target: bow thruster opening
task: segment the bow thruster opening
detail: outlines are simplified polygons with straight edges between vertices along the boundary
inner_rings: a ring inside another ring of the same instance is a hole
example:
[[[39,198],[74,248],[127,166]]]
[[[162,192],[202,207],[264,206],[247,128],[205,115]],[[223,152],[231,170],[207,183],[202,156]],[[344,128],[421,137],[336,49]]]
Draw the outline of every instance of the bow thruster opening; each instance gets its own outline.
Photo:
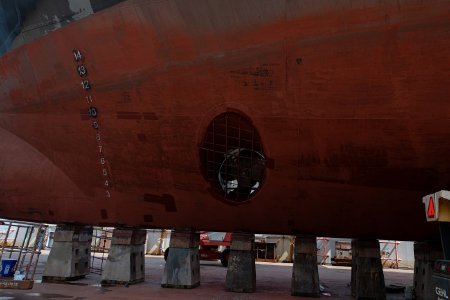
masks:
[[[201,161],[204,175],[216,192],[227,200],[235,202],[243,202],[251,198],[262,185],[265,174],[265,157],[262,147],[260,137],[256,129],[252,124],[250,120],[238,113],[232,112],[226,112],[216,117],[208,126],[201,148]]]

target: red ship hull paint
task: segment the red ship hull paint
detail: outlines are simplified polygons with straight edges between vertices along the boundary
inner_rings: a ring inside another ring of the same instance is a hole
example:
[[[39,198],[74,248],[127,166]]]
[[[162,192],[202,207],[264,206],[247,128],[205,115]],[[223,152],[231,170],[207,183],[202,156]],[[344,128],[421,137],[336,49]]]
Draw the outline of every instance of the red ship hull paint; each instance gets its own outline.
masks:
[[[426,223],[421,196],[450,186],[450,107],[448,100],[450,93],[450,3],[446,1],[347,1],[339,4],[334,1],[135,1],[126,2],[74,23],[0,57],[0,217],[47,222],[159,228],[190,228],[221,231],[240,231],[417,240],[439,237],[437,227]],[[217,116],[225,112],[236,112],[248,119],[259,133],[266,160],[264,181],[250,200],[239,203],[221,200],[205,178],[199,153],[209,124]],[[77,71],[79,65],[85,66],[88,72],[82,79]],[[89,107],[95,107],[98,114],[95,118],[88,116]],[[73,49],[79,50],[83,58],[76,63]],[[89,80],[90,90],[82,90],[82,80]]]

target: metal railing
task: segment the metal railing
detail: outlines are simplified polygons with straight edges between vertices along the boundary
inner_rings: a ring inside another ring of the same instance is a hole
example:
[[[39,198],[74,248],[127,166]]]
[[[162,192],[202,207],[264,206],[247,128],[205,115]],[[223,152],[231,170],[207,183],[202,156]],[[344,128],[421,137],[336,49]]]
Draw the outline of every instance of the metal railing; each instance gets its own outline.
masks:
[[[12,268],[12,273],[18,271],[24,280],[33,280],[36,272],[36,268],[38,263],[42,248],[43,248],[47,229],[47,225],[27,222],[19,222],[1,219],[0,220],[0,226],[2,226],[5,231],[1,232],[0,245],[0,261],[7,259],[17,260],[15,264]]]

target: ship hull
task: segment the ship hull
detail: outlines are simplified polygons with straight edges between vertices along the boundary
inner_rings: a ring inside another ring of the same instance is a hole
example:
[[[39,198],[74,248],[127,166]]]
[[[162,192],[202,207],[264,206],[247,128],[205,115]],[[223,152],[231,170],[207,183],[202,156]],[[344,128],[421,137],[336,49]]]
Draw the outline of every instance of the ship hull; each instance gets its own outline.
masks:
[[[362,1],[337,4],[333,1],[199,1],[194,5],[179,1],[152,2],[128,1],[74,23],[4,55],[0,60],[0,217],[47,222],[155,228],[190,228],[223,231],[241,231],[351,237],[370,237],[411,240],[438,238],[437,226],[426,223],[421,196],[450,186],[450,129],[448,97],[450,93],[450,4],[445,1],[405,1],[393,4],[376,1]],[[223,112],[242,115],[257,130],[264,154],[265,168],[260,188],[245,201],[231,201],[216,191],[204,175],[202,153],[209,124]],[[81,65],[87,68],[88,74],[81,78],[76,68]],[[87,79],[91,88],[84,91],[81,83]],[[87,114],[93,106],[99,115]],[[78,62],[74,60],[78,50],[82,56]]]

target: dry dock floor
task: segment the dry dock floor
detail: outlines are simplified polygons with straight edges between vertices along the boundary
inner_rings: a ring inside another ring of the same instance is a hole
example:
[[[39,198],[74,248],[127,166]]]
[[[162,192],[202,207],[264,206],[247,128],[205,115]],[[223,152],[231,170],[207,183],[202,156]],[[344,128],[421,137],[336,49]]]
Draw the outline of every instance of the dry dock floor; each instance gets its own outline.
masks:
[[[257,286],[257,292],[250,294],[229,293],[224,290],[226,270],[219,262],[201,261],[201,286],[191,290],[165,289],[161,288],[160,284],[164,266],[164,259],[160,256],[146,256],[146,282],[134,285],[102,288],[99,284],[101,275],[92,274],[81,280],[66,284],[52,284],[40,282],[46,258],[45,253],[39,263],[36,277],[37,281],[32,290],[0,290],[0,300],[27,300],[50,299],[59,300],[110,299],[162,299],[166,300],[173,299],[209,299],[220,300],[231,299],[235,300],[268,299],[272,300],[279,299],[311,299],[290,296],[290,289],[292,264],[286,263],[263,263],[257,262],[256,266]],[[321,285],[325,287],[325,292],[320,298],[327,299],[351,299],[349,283],[351,271],[349,267],[318,266]],[[413,270],[401,270],[385,269],[385,279],[386,285],[391,284],[406,286],[411,286],[413,282]],[[404,294],[388,294],[388,299],[404,299]]]

